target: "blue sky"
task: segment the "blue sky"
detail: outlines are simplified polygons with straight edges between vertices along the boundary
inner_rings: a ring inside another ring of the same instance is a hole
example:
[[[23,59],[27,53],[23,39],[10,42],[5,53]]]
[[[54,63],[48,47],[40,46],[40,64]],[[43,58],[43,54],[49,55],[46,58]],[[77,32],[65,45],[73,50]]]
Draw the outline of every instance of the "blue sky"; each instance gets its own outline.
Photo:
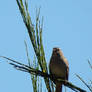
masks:
[[[89,82],[90,78],[92,80],[91,76],[92,71],[89,67],[87,61],[89,58],[92,63],[92,15],[92,1],[90,0],[38,0],[30,0],[29,3],[29,7],[30,13],[32,17],[32,20],[35,21],[35,17],[36,9],[37,8],[41,7],[40,12],[41,12],[41,16],[44,16],[43,41],[45,49],[46,57],[48,65],[50,63],[49,62],[53,47],[59,47],[61,48],[63,52],[65,57],[67,58],[69,62],[70,70],[69,81],[75,84],[84,89],[88,90],[84,85],[75,75],[75,73],[80,75],[87,82]],[[26,28],[24,24],[16,3],[16,0],[11,0],[7,1],[1,0],[0,5],[0,55],[3,55],[14,59],[24,63],[27,64],[27,60],[24,42],[24,40],[26,40],[28,45],[29,53],[32,60],[32,52],[33,52],[31,43],[30,42]],[[30,92],[32,89],[32,87],[29,74],[21,72],[16,70],[6,63],[4,59],[0,59],[0,69],[0,92]]]

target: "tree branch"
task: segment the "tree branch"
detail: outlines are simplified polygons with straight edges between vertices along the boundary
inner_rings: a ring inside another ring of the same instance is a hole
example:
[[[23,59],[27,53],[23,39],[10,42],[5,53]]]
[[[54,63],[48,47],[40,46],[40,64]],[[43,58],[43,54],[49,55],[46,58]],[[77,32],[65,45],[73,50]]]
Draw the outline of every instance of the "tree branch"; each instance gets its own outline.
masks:
[[[34,75],[40,76],[45,78],[49,78],[53,81],[54,80],[56,80],[63,83],[63,84],[69,88],[70,88],[76,92],[80,91],[81,92],[86,92],[86,91],[76,86],[70,82],[69,82],[66,80],[62,80],[62,78],[58,78],[54,76],[53,78],[50,74],[49,74],[45,72],[38,70],[28,66],[29,65],[26,65],[14,60],[3,56],[0,56],[1,57],[6,59],[12,62],[7,62],[11,65],[15,67],[13,68],[17,68],[16,69],[21,71],[30,73]]]

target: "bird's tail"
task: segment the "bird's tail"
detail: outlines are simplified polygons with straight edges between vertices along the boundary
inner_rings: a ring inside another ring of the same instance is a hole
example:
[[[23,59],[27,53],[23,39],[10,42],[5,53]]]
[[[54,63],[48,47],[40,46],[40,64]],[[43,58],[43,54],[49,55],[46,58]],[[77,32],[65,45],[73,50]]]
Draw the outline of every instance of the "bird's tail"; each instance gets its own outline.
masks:
[[[62,84],[56,84],[56,92],[62,92]]]

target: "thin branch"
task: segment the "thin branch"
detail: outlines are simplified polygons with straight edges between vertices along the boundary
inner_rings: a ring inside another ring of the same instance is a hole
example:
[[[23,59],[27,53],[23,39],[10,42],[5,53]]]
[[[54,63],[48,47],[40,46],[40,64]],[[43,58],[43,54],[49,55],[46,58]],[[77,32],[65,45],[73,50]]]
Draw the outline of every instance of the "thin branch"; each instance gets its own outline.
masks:
[[[92,92],[92,90],[88,84],[78,75],[76,74],[77,77],[85,84],[88,89]]]
[[[0,57],[7,59],[7,60],[11,61],[9,64],[13,65],[17,70],[23,71],[23,72],[27,72],[38,76],[40,76],[45,78],[50,78],[53,81],[54,80],[61,82],[66,86],[70,88],[76,92],[80,91],[80,92],[87,92],[86,91],[72,84],[72,83],[69,82],[67,80],[63,80],[61,78],[57,78],[54,76],[53,78],[51,75],[42,71],[33,68],[21,63],[18,62],[12,59],[3,56],[0,56]],[[13,62],[11,63],[11,62]]]
[[[92,69],[92,66],[89,60],[88,59],[88,63],[91,69]]]
[[[31,68],[29,66],[21,63],[10,58],[4,56],[0,56],[0,57],[8,60],[13,62],[14,63],[19,64],[17,65],[21,65],[27,68]]]

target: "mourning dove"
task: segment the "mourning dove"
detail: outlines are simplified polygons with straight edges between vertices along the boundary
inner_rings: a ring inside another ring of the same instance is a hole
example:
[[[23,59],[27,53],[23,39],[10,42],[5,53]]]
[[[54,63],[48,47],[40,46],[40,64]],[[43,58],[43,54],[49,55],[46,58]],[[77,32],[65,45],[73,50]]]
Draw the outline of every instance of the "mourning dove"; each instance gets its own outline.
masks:
[[[54,78],[54,76],[57,77],[61,78],[65,80],[68,80],[69,69],[69,65],[67,60],[64,56],[62,52],[59,48],[53,48],[52,56],[51,57],[49,67],[50,73]],[[62,92],[62,83],[54,80],[53,81],[56,85],[56,92]]]

